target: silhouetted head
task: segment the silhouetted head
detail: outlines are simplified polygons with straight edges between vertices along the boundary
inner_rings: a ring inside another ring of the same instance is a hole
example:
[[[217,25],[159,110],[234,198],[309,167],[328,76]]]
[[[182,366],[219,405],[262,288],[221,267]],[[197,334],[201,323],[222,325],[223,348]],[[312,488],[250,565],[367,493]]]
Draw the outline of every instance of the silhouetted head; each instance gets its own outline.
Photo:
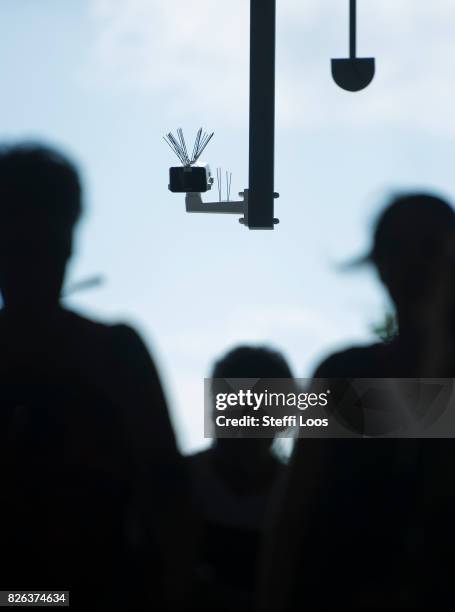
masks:
[[[71,254],[73,230],[81,212],[81,188],[77,172],[73,165],[58,152],[41,146],[24,145],[0,149],[0,289],[6,310],[22,310],[45,309],[56,305],[59,301],[67,261]]]
[[[215,363],[211,376],[214,379],[289,379],[293,377],[289,366],[282,354],[276,351],[263,347],[240,346],[230,351]],[[243,461],[262,456],[268,452],[273,442],[272,438],[257,438],[244,437],[240,438],[218,438],[217,447],[228,454],[236,455],[238,460]],[[226,417],[240,417],[245,414],[251,415],[252,411],[246,407],[244,411],[237,409],[228,408],[222,412]],[[213,411],[215,417],[221,413],[217,411],[214,402]],[[261,410],[255,415],[260,416]]]
[[[447,251],[447,245],[455,236],[455,213],[449,204],[440,198],[423,193],[417,193],[395,198],[378,218],[374,232],[372,249],[368,259],[375,265],[399,312],[406,316],[413,311],[418,313],[420,308],[428,298],[432,288],[438,268],[442,264]]]

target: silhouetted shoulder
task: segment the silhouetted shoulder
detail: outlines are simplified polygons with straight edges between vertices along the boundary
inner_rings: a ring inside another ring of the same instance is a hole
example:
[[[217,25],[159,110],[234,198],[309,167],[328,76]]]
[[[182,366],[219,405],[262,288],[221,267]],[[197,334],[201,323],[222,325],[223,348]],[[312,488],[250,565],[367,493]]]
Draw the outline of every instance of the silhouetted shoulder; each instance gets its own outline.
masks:
[[[129,433],[135,452],[152,455],[169,454],[173,456],[177,454],[176,443],[169,416],[167,404],[157,369],[150,353],[140,336],[133,328],[125,324],[106,324],[97,322],[65,310],[62,316],[62,334],[68,334],[65,345],[71,344],[77,356],[76,361],[80,367],[91,375],[96,374],[97,383],[115,405],[122,407],[126,429]]]
[[[132,327],[123,323],[118,323],[108,327],[111,338],[120,354],[130,367],[140,368],[136,370],[136,375],[150,374],[150,369],[156,370],[148,348],[137,331]],[[154,373],[158,376],[157,372]]]
[[[147,350],[138,333],[131,327],[124,323],[109,324],[82,316],[72,311],[64,310],[62,313],[62,325],[75,333],[81,334],[80,339],[84,340],[90,337],[100,341],[112,339],[120,344],[129,346],[136,350],[145,351]]]
[[[99,322],[79,315],[71,311],[63,311],[60,323],[56,328],[67,340],[72,339],[74,344],[82,351],[91,353],[88,357],[90,361],[94,359],[106,359],[108,364],[112,366],[114,362],[121,362],[122,366],[135,371],[135,376],[144,375],[145,371],[150,375],[150,368],[154,367],[149,351],[137,331],[129,325],[123,323],[109,324]],[[104,363],[98,363],[101,369]]]
[[[372,345],[353,347],[347,349],[333,354],[326,358],[316,369],[314,374],[314,378],[361,378],[363,377],[370,378],[386,376],[387,363],[389,358],[393,353],[392,343],[388,344],[382,343],[377,343]]]

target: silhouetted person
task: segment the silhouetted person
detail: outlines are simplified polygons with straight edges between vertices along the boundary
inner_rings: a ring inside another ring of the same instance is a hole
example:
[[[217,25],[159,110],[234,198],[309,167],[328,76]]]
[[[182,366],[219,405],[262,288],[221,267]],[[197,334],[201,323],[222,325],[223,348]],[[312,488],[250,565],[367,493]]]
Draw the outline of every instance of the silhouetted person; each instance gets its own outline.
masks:
[[[261,596],[261,609],[279,612],[301,609],[398,610],[452,609],[453,593],[450,585],[453,566],[449,549],[453,550],[453,528],[448,518],[454,511],[453,492],[455,465],[452,440],[376,439],[300,439],[296,445],[286,493],[278,505],[274,532],[270,537]],[[351,378],[407,378],[448,375],[448,368],[428,368],[431,358],[428,352],[434,333],[434,293],[440,285],[440,273],[447,260],[447,246],[455,236],[455,213],[449,204],[434,196],[418,193],[394,199],[378,219],[371,253],[366,259],[374,265],[396,308],[399,334],[390,342],[352,348],[330,356],[317,369],[313,377],[325,380],[335,393],[344,390]],[[364,431],[363,404],[357,404],[346,418],[356,431]],[[433,507],[435,492],[439,492],[439,509]],[[450,376],[455,374],[453,361]]]
[[[228,438],[218,437],[209,449],[196,454],[189,458],[192,476],[196,507],[202,520],[203,562],[213,572],[216,595],[214,605],[220,610],[252,610],[254,592],[256,584],[256,571],[266,513],[271,493],[284,469],[283,464],[272,451],[273,438],[245,437]],[[265,378],[292,378],[290,368],[281,354],[265,348],[242,346],[232,350],[216,363],[210,376],[214,379]],[[228,408],[221,413],[216,410],[214,392],[212,387],[213,419],[218,415],[241,417],[243,410]]]
[[[77,609],[145,609],[150,601],[165,611],[164,585],[177,596],[185,587],[188,556],[185,513],[180,508],[188,508],[188,488],[185,473],[176,445],[163,392],[154,363],[137,333],[127,325],[106,325],[91,321],[61,307],[60,298],[66,267],[72,252],[73,230],[81,212],[81,189],[76,169],[54,150],[36,146],[20,146],[0,150],[0,289],[4,304],[0,316],[0,588],[28,590],[60,589],[71,591],[71,606]],[[140,546],[133,547],[130,535],[133,531]]]

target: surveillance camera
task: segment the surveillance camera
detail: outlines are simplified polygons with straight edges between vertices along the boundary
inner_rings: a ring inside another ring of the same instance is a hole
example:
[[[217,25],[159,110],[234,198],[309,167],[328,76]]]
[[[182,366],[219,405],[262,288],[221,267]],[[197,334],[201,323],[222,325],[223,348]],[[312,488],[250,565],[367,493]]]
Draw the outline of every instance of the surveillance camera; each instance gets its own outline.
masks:
[[[214,180],[211,174],[209,165],[204,163],[198,163],[190,165],[171,167],[169,171],[169,190],[174,193],[201,193],[206,192],[211,189]]]

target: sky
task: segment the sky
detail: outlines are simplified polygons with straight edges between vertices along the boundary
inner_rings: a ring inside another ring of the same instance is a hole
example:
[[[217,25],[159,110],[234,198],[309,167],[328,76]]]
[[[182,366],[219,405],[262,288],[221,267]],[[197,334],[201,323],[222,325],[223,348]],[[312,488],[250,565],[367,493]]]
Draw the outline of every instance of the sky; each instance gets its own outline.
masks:
[[[139,329],[159,365],[181,448],[188,453],[208,445],[203,433],[203,381],[215,359],[239,343],[265,344],[284,352],[296,376],[309,376],[323,356],[348,345],[373,341],[372,327],[390,306],[372,270],[342,271],[340,265],[368,249],[373,219],[393,192],[419,189],[434,190],[454,201],[455,185],[452,158],[455,142],[454,98],[455,4],[449,0],[358,0],[358,55],[377,58],[377,77],[367,90],[354,94],[339,89],[331,79],[330,58],[348,56],[348,0],[277,0],[276,189],[281,195],[275,206],[280,223],[274,231],[247,231],[234,216],[187,215],[183,197],[168,192],[168,168],[177,161],[161,136],[181,126],[191,141],[199,125],[216,133],[202,159],[233,173],[232,191],[244,190],[248,181],[248,94],[249,2],[240,0],[0,0],[0,73],[4,82],[0,99],[0,142],[33,140],[59,147],[78,164],[84,181],[86,214],[78,230],[76,251],[68,273],[68,284],[99,274],[106,280],[102,286],[67,299],[68,306],[98,320],[127,322]]]

